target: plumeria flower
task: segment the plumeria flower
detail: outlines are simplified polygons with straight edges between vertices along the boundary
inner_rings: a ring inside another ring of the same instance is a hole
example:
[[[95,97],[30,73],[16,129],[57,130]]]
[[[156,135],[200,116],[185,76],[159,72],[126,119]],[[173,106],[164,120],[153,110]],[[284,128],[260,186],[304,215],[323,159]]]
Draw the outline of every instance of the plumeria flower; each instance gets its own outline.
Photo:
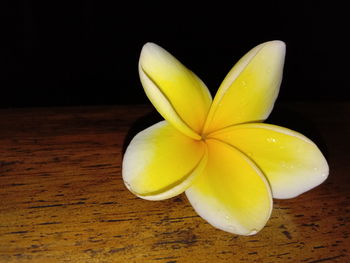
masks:
[[[285,44],[281,41],[270,41],[257,46],[244,55],[226,76],[213,100],[205,84],[194,74],[169,53],[154,43],[146,43],[141,52],[139,63],[139,72],[141,81],[147,96],[165,120],[158,123],[138,133],[130,143],[124,155],[122,173],[126,187],[137,196],[149,200],[161,200],[173,197],[184,192],[197,213],[215,227],[228,232],[243,235],[252,235],[262,229],[270,217],[273,205],[272,198],[284,199],[295,197],[317,186],[327,178],[329,169],[325,158],[313,142],[301,134],[286,128],[262,123],[269,115],[277,97],[282,77],[285,53]]]

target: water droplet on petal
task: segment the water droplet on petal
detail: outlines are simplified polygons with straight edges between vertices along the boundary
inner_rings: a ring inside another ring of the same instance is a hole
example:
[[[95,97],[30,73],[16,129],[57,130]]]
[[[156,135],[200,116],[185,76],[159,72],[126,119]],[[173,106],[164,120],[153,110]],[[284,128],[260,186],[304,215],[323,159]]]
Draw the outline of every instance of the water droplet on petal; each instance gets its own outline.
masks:
[[[275,143],[277,140],[276,139],[272,137],[268,137],[266,140],[271,143]]]

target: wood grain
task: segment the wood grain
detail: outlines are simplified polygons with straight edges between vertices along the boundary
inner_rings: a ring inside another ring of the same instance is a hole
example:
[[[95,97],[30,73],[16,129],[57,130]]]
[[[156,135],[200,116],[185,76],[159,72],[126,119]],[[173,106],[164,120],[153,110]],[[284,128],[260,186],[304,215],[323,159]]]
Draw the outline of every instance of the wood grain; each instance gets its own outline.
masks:
[[[229,234],[213,228],[195,213],[184,195],[160,202],[145,201],[134,196],[124,187],[121,176],[121,163],[123,150],[132,136],[158,118],[150,106],[122,106],[16,109],[0,109],[0,262],[152,262],[156,263],[209,262],[302,262],[310,263],[329,262],[350,262],[350,179],[349,172],[350,103],[290,103],[277,105],[269,121],[301,132],[317,142],[325,153],[330,165],[330,177],[324,184],[296,198],[288,200],[275,200],[273,214],[266,227],[257,235],[246,237]]]

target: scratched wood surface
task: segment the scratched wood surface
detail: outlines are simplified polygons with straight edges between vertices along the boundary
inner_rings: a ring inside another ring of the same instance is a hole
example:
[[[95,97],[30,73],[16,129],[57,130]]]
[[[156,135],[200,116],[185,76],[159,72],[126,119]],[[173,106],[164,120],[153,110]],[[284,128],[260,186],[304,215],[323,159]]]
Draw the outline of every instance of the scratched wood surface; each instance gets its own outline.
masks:
[[[166,201],[153,202],[135,198],[124,186],[121,177],[121,167],[122,153],[125,145],[136,132],[159,119],[150,106],[119,106],[23,109],[0,109],[0,262],[152,262],[156,263],[209,262],[302,262],[310,263],[325,262],[350,262],[350,160],[349,142],[350,132],[350,103],[279,103],[268,122],[288,126],[303,133],[317,142],[330,162],[330,178],[321,186],[297,198],[288,200],[275,200],[272,216],[266,227],[256,235],[247,237],[230,234],[214,229],[193,211],[184,194]]]

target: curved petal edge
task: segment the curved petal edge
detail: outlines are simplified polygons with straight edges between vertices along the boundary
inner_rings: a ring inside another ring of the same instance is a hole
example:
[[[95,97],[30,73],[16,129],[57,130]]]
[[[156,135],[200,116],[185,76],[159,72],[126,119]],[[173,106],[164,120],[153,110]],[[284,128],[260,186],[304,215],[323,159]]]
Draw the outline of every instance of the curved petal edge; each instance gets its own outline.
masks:
[[[161,200],[173,197],[185,191],[196,177],[201,174],[205,166],[207,158],[207,150],[206,146],[203,142],[192,139],[179,132],[166,121],[162,121],[137,134],[130,143],[125,153],[122,168],[122,174],[125,185],[130,191],[141,198],[148,200]]]
[[[224,231],[241,235],[251,235],[255,234],[263,228],[270,217],[273,205],[270,187],[264,175],[252,161],[239,151],[230,145],[214,140],[208,140],[208,161],[207,166],[202,175],[196,178],[191,186],[185,191],[188,199],[197,213],[208,222],[215,227]]]
[[[276,40],[263,43],[255,47],[240,59],[227,75],[220,86],[210,109],[204,128],[204,133],[207,134],[226,127],[237,124],[242,123],[265,120],[271,112],[278,94],[282,78],[286,47],[283,41]]]
[[[153,43],[146,43],[142,49],[139,62],[139,71],[140,79],[147,96],[162,116],[181,132],[195,139],[200,139],[199,133],[201,132],[212,101],[210,93],[204,83],[191,71],[184,66],[174,57],[168,52],[159,46]]]
[[[274,125],[262,123],[250,123],[246,124],[236,125],[211,134],[212,137],[234,146],[244,153],[257,164],[257,165],[263,172],[269,181],[271,186],[274,198],[282,199],[293,198],[319,185],[327,179],[329,172],[328,163],[316,144],[302,134],[289,129]]]

